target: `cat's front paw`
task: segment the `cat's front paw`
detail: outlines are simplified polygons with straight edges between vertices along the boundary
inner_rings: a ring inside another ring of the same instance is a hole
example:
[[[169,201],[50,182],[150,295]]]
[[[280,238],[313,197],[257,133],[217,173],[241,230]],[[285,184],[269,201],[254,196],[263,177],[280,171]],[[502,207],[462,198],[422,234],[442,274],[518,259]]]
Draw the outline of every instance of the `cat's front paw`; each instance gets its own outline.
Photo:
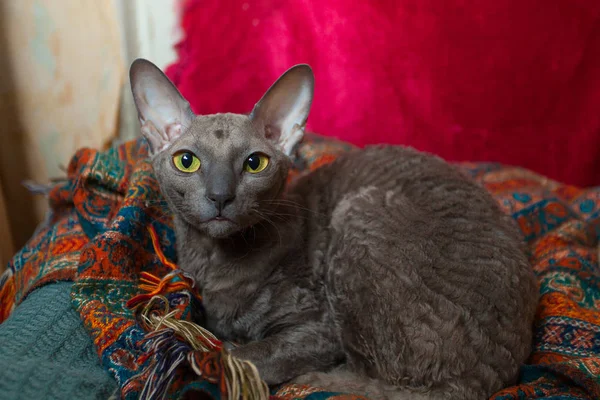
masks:
[[[229,352],[231,352],[231,351],[239,346],[237,343],[229,341],[224,341],[226,342],[222,342],[222,344],[223,348]]]

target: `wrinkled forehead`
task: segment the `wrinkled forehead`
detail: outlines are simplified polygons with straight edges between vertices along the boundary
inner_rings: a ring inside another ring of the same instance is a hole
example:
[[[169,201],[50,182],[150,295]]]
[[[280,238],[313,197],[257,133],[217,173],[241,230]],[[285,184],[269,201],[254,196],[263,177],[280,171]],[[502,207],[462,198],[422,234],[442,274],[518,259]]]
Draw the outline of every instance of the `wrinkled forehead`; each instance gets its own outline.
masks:
[[[253,146],[256,142],[260,140],[258,132],[254,125],[246,115],[236,114],[214,114],[216,115],[200,116],[196,117],[189,128],[190,135],[198,146],[217,155],[224,155],[228,152],[245,149]]]

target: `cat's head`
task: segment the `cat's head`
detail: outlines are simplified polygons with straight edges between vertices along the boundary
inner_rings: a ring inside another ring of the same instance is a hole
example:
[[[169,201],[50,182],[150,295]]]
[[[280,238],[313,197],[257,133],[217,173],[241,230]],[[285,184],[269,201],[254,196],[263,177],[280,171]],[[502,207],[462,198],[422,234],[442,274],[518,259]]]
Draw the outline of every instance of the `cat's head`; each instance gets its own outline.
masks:
[[[155,172],[163,193],[173,211],[195,228],[215,238],[226,237],[257,223],[272,209],[273,201],[282,193],[290,163],[290,154],[302,138],[313,97],[314,77],[311,68],[306,65],[298,65],[285,72],[262,97],[249,115],[235,114],[195,115],[187,102],[164,74],[153,63],[139,58],[132,65],[130,71],[131,86],[141,125],[141,132],[148,142]]]

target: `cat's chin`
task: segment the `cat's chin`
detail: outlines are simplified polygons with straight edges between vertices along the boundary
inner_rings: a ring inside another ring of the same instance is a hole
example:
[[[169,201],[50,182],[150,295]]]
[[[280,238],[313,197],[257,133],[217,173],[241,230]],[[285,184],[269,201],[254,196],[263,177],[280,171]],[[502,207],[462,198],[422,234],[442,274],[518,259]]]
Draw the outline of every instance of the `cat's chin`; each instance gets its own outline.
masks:
[[[242,228],[240,225],[228,219],[216,220],[218,219],[212,219],[202,224],[203,231],[209,236],[216,239],[223,239],[232,235],[240,231]]]

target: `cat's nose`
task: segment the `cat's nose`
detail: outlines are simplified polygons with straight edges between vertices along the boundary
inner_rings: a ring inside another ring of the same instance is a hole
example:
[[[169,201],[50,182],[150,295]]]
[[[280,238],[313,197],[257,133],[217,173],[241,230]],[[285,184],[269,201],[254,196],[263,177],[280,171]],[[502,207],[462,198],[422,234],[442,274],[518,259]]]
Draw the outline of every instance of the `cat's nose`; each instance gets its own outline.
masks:
[[[207,199],[212,202],[219,212],[220,212],[229,204],[235,199],[235,194],[231,193],[215,193],[209,192],[206,196]]]

